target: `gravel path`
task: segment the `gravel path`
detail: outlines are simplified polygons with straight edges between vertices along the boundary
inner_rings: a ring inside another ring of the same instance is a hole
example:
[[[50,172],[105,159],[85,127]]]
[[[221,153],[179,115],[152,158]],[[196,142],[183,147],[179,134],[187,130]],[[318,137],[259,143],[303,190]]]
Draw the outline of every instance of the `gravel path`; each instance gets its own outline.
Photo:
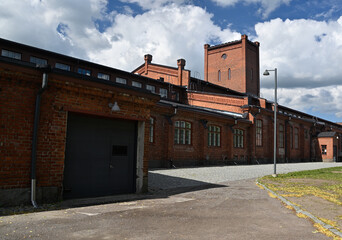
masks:
[[[253,165],[231,166],[209,167],[187,168],[177,169],[149,170],[149,187],[151,191],[155,191],[165,189],[170,189],[174,188],[198,186],[208,184],[216,184],[229,181],[233,181],[247,179],[256,178],[272,174],[274,166],[273,164],[267,164],[263,165]],[[285,173],[297,171],[318,169],[331,167],[342,166],[342,163],[328,163],[317,162],[313,163],[304,163],[282,164],[277,164],[277,173]]]

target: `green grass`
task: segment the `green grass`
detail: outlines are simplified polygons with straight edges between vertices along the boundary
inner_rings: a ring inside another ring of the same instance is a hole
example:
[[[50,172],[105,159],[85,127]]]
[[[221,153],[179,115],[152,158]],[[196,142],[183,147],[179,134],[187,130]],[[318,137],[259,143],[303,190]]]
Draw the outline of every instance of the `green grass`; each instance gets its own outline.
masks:
[[[331,167],[333,168],[328,168],[313,170],[301,171],[288,173],[286,174],[280,174],[275,178],[270,175],[262,178],[260,179],[270,179],[277,180],[281,181],[285,179],[289,178],[308,179],[306,178],[314,179],[318,179],[331,180],[338,181],[342,183],[342,167]]]

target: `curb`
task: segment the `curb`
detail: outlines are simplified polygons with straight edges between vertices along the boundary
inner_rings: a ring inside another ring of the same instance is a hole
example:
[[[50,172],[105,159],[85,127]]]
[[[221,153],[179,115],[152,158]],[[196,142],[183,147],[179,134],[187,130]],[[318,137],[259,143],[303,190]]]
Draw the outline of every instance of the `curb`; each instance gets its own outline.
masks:
[[[323,222],[316,217],[314,216],[310,213],[301,209],[301,208],[293,204],[289,201],[275,192],[268,188],[264,185],[257,181],[255,183],[261,186],[269,192],[276,196],[279,199],[285,204],[292,207],[294,210],[295,208],[296,213],[300,213],[305,215],[309,218],[316,223],[320,224],[322,227],[336,235],[342,238],[342,232],[339,231],[332,226]]]

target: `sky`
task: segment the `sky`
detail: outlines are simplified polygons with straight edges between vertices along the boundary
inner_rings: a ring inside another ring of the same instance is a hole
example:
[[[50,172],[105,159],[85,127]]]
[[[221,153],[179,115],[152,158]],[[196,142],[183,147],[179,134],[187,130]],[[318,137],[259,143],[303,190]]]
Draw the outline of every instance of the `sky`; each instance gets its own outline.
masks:
[[[127,71],[131,71],[143,63],[145,54],[153,55],[152,62],[177,67],[177,59],[184,58],[186,62],[186,69],[191,70],[192,75],[203,79],[204,53],[204,44],[214,45],[240,39],[242,34],[248,35],[249,40],[260,42],[260,65],[261,97],[274,101],[274,73],[267,77],[262,75],[265,69],[278,69],[278,102],[282,105],[335,122],[342,122],[342,0],[336,0],[130,0],[0,0],[0,38],[6,39],[83,59]]]

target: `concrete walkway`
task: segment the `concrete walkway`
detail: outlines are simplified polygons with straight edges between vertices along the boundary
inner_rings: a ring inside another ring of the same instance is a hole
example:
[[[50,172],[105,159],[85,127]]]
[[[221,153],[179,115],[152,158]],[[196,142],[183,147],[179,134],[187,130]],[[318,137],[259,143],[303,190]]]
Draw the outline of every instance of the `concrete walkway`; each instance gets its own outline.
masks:
[[[0,239],[21,239],[25,238],[38,239],[156,239],[266,239],[329,239],[320,233],[313,233],[315,230],[310,221],[298,217],[290,210],[285,208],[280,201],[269,197],[266,191],[257,187],[254,180],[240,180],[217,184],[203,185],[199,187],[192,187],[182,188],[182,193],[172,190],[161,192],[149,199],[124,202],[77,208],[71,208],[62,210],[1,217],[0,222]]]

